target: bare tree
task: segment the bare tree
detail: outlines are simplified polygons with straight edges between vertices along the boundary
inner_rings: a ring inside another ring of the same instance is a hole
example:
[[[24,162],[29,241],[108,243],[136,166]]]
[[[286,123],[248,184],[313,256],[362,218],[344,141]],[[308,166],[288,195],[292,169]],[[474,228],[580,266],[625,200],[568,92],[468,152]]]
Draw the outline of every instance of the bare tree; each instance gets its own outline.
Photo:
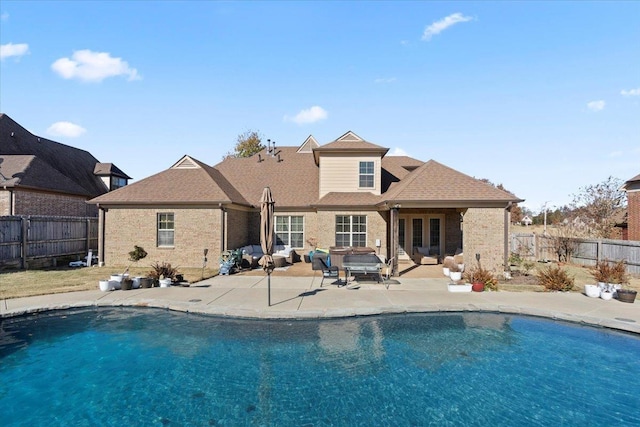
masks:
[[[226,158],[232,157],[237,158],[249,157],[263,150],[265,147],[261,142],[263,137],[256,131],[248,130],[243,133],[238,135],[236,140],[236,144],[233,152],[229,152],[223,157]]]
[[[603,182],[581,188],[578,194],[573,195],[572,207],[575,215],[579,216],[581,222],[584,223],[589,230],[591,235],[602,238],[612,238],[615,224],[614,219],[614,215],[617,210],[626,206],[626,193],[621,188],[623,182],[619,179],[610,176]]]

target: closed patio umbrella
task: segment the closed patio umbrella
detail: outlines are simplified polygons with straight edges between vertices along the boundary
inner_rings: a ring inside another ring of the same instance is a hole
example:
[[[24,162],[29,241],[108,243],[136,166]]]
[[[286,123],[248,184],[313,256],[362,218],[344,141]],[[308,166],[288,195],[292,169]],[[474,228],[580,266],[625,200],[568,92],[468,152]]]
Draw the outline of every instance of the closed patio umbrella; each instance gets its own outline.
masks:
[[[268,274],[268,304],[270,307],[270,275],[274,268],[273,254],[274,232],[274,202],[271,191],[269,187],[265,187],[261,199],[261,209],[260,238],[263,255],[259,261],[259,263]]]

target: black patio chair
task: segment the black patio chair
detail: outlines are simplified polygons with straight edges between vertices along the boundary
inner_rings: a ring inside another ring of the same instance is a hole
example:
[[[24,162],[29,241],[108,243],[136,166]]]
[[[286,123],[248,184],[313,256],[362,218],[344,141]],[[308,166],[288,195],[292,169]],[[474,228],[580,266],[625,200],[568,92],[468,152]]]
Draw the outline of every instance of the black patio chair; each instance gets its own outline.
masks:
[[[313,261],[316,261],[320,266],[322,273],[321,287],[323,286],[323,282],[325,278],[336,278],[338,281],[333,283],[338,285],[338,286],[342,285],[339,276],[339,268],[336,266],[328,266],[324,260],[325,259],[319,258],[316,260],[315,256]]]

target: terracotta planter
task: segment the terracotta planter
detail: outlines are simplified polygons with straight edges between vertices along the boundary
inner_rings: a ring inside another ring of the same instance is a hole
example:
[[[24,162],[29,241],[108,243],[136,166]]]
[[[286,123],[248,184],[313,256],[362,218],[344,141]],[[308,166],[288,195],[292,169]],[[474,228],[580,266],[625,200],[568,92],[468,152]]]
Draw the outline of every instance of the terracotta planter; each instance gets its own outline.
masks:
[[[472,286],[472,290],[475,292],[483,292],[484,290],[484,283],[473,283]]]
[[[617,297],[619,301],[629,303],[634,303],[635,300],[637,295],[637,291],[633,290],[624,289],[620,289],[618,290],[617,291]]]

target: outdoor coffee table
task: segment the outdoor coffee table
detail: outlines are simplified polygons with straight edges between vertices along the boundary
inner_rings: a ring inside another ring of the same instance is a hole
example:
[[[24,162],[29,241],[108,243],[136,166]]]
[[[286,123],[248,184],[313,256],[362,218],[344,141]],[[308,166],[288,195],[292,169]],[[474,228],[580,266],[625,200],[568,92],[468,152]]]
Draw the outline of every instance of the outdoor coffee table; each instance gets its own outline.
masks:
[[[274,267],[279,268],[277,267],[282,267],[286,266],[286,257],[285,257],[281,255],[273,255],[273,257]]]

